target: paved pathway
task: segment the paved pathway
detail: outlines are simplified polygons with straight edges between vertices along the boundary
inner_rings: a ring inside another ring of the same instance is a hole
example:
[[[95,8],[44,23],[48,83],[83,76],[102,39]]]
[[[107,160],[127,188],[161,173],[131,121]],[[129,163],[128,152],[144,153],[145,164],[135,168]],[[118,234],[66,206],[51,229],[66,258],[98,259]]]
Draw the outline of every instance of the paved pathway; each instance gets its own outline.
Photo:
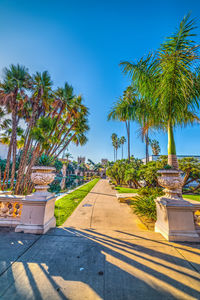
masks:
[[[200,244],[179,244],[166,242],[160,234],[148,231],[132,213],[126,204],[119,204],[107,181],[101,180],[87,196],[68,220],[63,227],[54,229],[44,236],[40,236],[9,232],[0,233],[0,299],[70,299],[74,300],[91,299],[123,300],[130,299],[200,299]]]

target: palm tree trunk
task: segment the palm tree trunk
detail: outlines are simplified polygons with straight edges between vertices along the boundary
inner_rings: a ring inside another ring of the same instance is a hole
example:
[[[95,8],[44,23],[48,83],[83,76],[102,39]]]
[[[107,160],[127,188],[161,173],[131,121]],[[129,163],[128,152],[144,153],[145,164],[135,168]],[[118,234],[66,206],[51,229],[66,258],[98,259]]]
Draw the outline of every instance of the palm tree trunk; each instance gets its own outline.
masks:
[[[41,90],[38,94],[38,96],[35,101],[33,106],[33,110],[31,119],[27,130],[27,133],[24,146],[23,149],[22,155],[20,161],[17,177],[17,180],[15,188],[15,194],[17,194],[19,193],[20,183],[22,181],[27,163],[28,154],[28,150],[29,151],[32,139],[31,140],[30,133],[31,129],[32,129],[36,122],[36,117],[39,105],[39,101],[41,97]]]
[[[148,130],[145,135],[145,139],[146,151],[146,163],[150,162],[149,161],[149,143]]]
[[[7,159],[6,166],[4,171],[3,182],[2,190],[6,189],[7,187],[8,180],[7,180],[7,184],[6,182],[6,178],[7,179],[9,179],[10,161],[11,161],[12,145],[12,135],[10,141],[10,142],[8,150]]]
[[[175,144],[173,131],[173,127],[170,120],[168,122],[168,164],[173,167],[173,168],[178,169],[178,162],[176,154],[176,148]]]
[[[34,151],[33,152],[31,160],[29,165],[25,176],[23,182],[21,182],[20,187],[20,193],[25,194],[23,193],[28,192],[29,194],[30,190],[29,187],[31,179],[30,181],[30,179],[32,171],[32,167],[33,167],[39,155],[40,151],[40,144],[38,143]]]
[[[64,146],[59,152],[59,153],[55,155],[55,160],[62,152],[63,151],[65,150],[71,141],[76,135],[76,134],[75,132],[72,136],[67,142]]]
[[[129,120],[126,124],[127,128],[127,134],[128,148],[128,160],[130,163],[130,122]]]
[[[123,158],[123,143],[122,145],[122,160]]]
[[[17,110],[16,103],[15,104],[13,108],[12,117],[12,125],[13,141],[13,150],[12,163],[11,180],[11,190],[13,189],[14,183],[15,174],[16,164],[16,156],[17,142],[16,133],[17,129],[16,110]]]

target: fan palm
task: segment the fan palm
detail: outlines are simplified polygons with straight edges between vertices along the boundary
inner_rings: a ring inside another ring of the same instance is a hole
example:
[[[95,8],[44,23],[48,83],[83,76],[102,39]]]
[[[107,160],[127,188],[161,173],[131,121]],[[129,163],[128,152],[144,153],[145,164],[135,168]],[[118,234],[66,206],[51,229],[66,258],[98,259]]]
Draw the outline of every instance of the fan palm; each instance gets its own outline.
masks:
[[[16,184],[15,189],[15,193],[18,194],[21,186],[23,185],[22,181],[27,163],[28,155],[31,145],[32,141],[31,132],[37,121],[40,116],[45,114],[45,111],[48,111],[52,102],[52,84],[51,78],[48,72],[46,71],[41,73],[37,72],[33,75],[32,82],[32,94],[28,102],[27,113],[28,114],[24,116],[28,124],[28,128],[27,126],[25,141],[21,157],[18,171]]]
[[[12,65],[8,68],[4,68],[3,81],[1,85],[1,94],[0,96],[1,104],[6,107],[7,111],[11,112],[12,118],[12,133],[8,151],[6,168],[5,169],[3,181],[3,189],[4,187],[6,178],[8,179],[9,174],[9,170],[11,155],[12,153],[12,159],[13,161],[11,175],[11,189],[13,188],[14,182],[15,171],[16,161],[17,136],[17,124],[19,120],[17,117],[21,107],[23,106],[24,94],[25,89],[30,88],[30,76],[28,72],[28,69],[23,66],[17,65]]]

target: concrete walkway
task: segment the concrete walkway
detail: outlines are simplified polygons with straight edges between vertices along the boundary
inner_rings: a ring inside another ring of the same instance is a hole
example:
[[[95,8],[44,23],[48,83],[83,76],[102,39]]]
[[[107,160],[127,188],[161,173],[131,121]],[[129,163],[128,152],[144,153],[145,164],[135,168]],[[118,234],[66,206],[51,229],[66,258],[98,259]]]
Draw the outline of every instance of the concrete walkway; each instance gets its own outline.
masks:
[[[138,299],[200,299],[200,244],[185,244],[169,243],[164,240],[160,234],[149,231],[143,226],[136,216],[132,214],[127,205],[119,203],[106,180],[101,180],[92,190],[62,227],[51,230],[45,236],[40,236],[15,233],[10,230],[5,235],[5,229],[0,235],[0,299],[75,299],[79,300],[86,299],[129,300]]]

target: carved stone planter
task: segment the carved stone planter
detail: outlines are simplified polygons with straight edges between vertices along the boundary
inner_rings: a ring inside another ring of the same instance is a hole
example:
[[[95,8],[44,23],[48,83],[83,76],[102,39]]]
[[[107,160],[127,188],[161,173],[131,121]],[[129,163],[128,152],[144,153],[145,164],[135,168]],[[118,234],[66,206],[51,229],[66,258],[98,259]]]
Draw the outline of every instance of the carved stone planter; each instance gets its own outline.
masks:
[[[196,242],[200,241],[200,238],[196,229],[195,226],[193,213],[194,209],[193,204],[187,201],[182,198],[182,193],[183,179],[181,176],[181,171],[175,170],[169,169],[171,170],[161,170],[157,172],[162,175],[158,179],[159,184],[164,188],[165,195],[156,199],[157,220],[155,226],[155,231],[161,233],[167,240],[172,241],[183,241]]]
[[[36,192],[31,195],[27,195],[23,201],[22,199],[23,207],[21,218],[21,224],[18,225],[15,230],[17,232],[31,233],[38,234],[43,234],[47,232],[51,228],[56,226],[56,221],[54,215],[55,200],[56,200],[55,196],[47,191],[49,187],[48,185],[54,180],[55,176],[53,172],[56,168],[41,166],[43,167],[37,166],[32,168],[33,172],[31,176],[31,179],[35,185]]]
[[[36,193],[49,194],[47,191],[49,187],[48,183],[49,184],[53,181],[55,177],[55,173],[53,173],[56,169],[53,167],[40,166],[36,166],[32,168],[31,180],[35,185]]]

